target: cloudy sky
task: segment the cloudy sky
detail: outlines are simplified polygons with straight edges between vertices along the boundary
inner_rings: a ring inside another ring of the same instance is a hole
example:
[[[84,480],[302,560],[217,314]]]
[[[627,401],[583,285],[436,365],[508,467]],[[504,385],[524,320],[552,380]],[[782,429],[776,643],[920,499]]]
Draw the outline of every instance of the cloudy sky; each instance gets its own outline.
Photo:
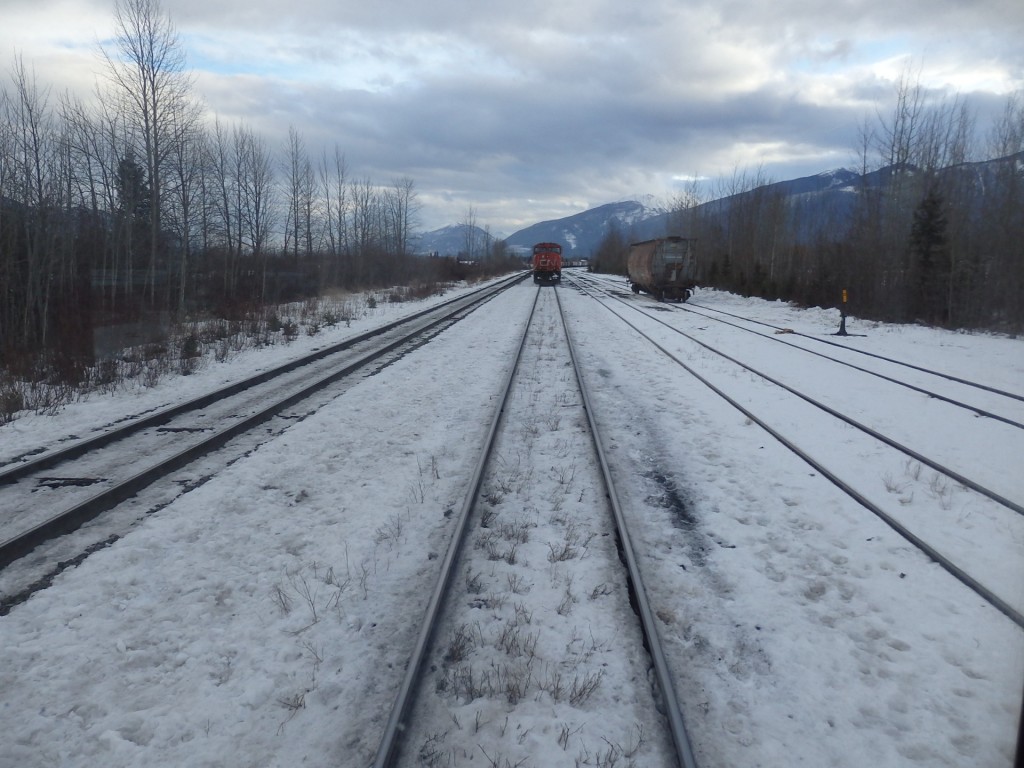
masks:
[[[464,221],[472,206],[477,223],[499,234],[610,202],[646,195],[665,200],[695,177],[716,181],[750,169],[778,181],[855,163],[858,124],[891,110],[894,82],[910,63],[924,86],[948,97],[960,93],[978,114],[979,135],[1010,92],[1024,88],[1024,3],[1019,0],[703,0],[556,0],[161,0],[180,36],[197,91],[211,116],[254,127],[273,147],[285,147],[289,125],[298,129],[310,149],[341,147],[353,175],[385,185],[405,176],[414,180],[424,230]],[[0,72],[6,74],[17,53],[34,69],[40,85],[89,93],[101,68],[96,47],[113,35],[113,0],[2,0],[0,11]]]

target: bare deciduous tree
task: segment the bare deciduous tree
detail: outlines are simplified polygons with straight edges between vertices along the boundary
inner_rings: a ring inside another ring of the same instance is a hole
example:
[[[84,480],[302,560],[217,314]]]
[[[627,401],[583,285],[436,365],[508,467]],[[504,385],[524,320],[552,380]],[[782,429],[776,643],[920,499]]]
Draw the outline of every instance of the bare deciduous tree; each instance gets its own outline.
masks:
[[[185,69],[185,58],[177,33],[169,17],[164,13],[159,0],[115,0],[114,17],[117,30],[116,53],[101,48],[115,96],[123,100],[125,111],[134,128],[130,135],[137,138],[136,152],[143,160],[150,192],[148,259],[148,283],[151,302],[155,297],[157,264],[160,257],[160,243],[165,187],[165,164],[180,139],[198,117],[198,112],[190,102],[191,81]]]
[[[387,236],[388,252],[401,257],[408,255],[410,239],[416,213],[418,209],[414,181],[406,176],[395,180],[385,196],[385,203],[387,210]]]
[[[309,256],[314,252],[314,213],[317,203],[316,177],[301,135],[294,126],[290,126],[285,168],[287,187],[285,193],[287,208],[284,233],[284,252],[291,251],[294,258],[298,260],[300,253]]]
[[[910,61],[901,72],[895,86],[895,100],[891,115],[887,118],[879,113],[878,118],[879,129],[876,134],[879,155],[884,166],[902,166],[914,161],[918,147],[919,135],[924,108],[924,92],[920,81],[921,67]]]
[[[463,231],[463,235],[466,258],[471,261],[476,261],[479,257],[479,253],[480,247],[476,211],[471,204],[467,209],[466,213],[461,223]]]

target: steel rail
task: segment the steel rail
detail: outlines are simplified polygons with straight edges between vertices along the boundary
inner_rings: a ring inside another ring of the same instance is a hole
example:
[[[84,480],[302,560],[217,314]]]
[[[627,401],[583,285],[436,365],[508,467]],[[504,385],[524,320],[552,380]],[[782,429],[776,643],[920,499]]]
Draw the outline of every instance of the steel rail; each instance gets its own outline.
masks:
[[[839,488],[942,567],[949,573],[1020,627],[1024,629],[1024,615],[902,524],[847,483],[747,408],[724,392],[663,346],[648,336],[637,326],[602,303],[606,309],[634,330],[643,338],[759,426]]]
[[[479,306],[509,286],[492,286],[489,292],[475,293],[472,301],[452,309],[446,304],[447,310],[434,321],[379,348],[293,391],[288,395],[212,434],[200,441],[118,483],[71,508],[63,511],[34,526],[0,543],[0,569],[27,554],[44,542],[75,530],[104,512],[130,498],[159,479],[218,449],[235,437],[267,421],[279,413],[335,382],[349,375],[439,325]]]
[[[471,304],[475,299],[523,280],[527,275],[515,276],[487,285],[380,326],[258,374],[188,401],[181,403],[57,450],[32,457],[0,470],[0,485],[8,484],[34,473],[80,457],[118,441],[138,431],[161,425],[189,411],[198,410],[280,376],[376,337],[460,302]]]
[[[1024,504],[1016,502],[947,467],[900,443],[870,427],[822,403],[777,379],[745,363],[686,332],[672,326],[659,318],[654,317],[626,302],[619,301],[648,319],[658,323],[698,345],[779,387],[819,409],[899,451],[970,489],[1019,514],[1024,515]],[[642,331],[629,324],[642,335]],[[611,312],[610,307],[603,305]],[[628,323],[625,319],[612,312]]]
[[[723,319],[714,317],[698,312],[687,306],[678,306],[677,309],[730,326],[735,328],[819,357],[876,377],[927,396],[967,410],[981,416],[1002,422],[1017,428],[1024,429],[1024,424],[1014,420],[927,389],[863,367],[790,342],[777,335],[771,335],[757,331]]]
[[[793,335],[831,345],[849,352],[853,352],[928,374],[971,387],[1024,402],[1024,396],[958,377],[835,342],[816,336],[795,331],[705,305],[688,302],[684,305],[676,305],[672,308],[684,311],[752,333],[825,358],[936,398],[975,412],[980,415],[1002,421],[1019,428],[1024,428],[1024,424],[1013,420],[947,397],[888,376],[789,342],[775,335],[764,334],[722,319],[694,311],[694,307],[722,314],[746,322],[771,328],[777,331],[788,331],[787,335]],[[598,280],[592,280],[593,285],[600,285],[602,290],[607,290]],[[612,296],[624,303],[622,299]]]
[[[810,334],[794,331],[793,334],[819,342],[909,368],[972,387],[1024,402],[1024,395],[1004,390],[917,365],[846,345]],[[691,303],[689,305],[725,315],[778,330],[787,330],[769,323],[748,318],[705,305]]]
[[[696,768],[696,762],[661,641],[654,614],[649,602],[630,534],[614,484],[603,443],[601,439],[591,402],[582,374],[562,305],[556,288],[556,297],[568,344],[570,355],[586,413],[594,446],[599,459],[605,488],[605,494],[612,508],[621,554],[627,567],[629,586],[634,605],[640,618],[645,643],[650,654],[655,673],[655,678],[661,697],[679,765],[683,768]]]
[[[468,518],[474,508],[483,482],[485,470],[491,455],[512,387],[513,380],[518,369],[542,288],[538,288],[513,361],[503,385],[502,394],[485,438],[484,444],[455,523],[455,528],[440,569],[439,577],[428,603],[414,649],[383,733],[374,762],[374,768],[386,768],[394,766],[400,752],[402,736],[407,730],[407,721],[417,693],[423,663],[432,645],[439,621],[442,606],[450,585],[466,535]]]

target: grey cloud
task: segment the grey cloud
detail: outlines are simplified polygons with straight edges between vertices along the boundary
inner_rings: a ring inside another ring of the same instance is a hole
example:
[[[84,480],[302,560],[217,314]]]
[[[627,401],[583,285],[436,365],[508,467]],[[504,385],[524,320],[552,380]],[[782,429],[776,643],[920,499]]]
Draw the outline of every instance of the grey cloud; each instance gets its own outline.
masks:
[[[408,175],[425,201],[422,223],[430,228],[453,222],[472,204],[497,230],[569,213],[572,205],[596,205],[638,193],[664,194],[674,174],[722,175],[758,157],[740,155],[738,147],[777,147],[766,173],[776,178],[818,172],[853,153],[858,123],[892,99],[892,82],[879,66],[881,59],[910,54],[962,73],[978,67],[1003,78],[1002,89],[1024,86],[1024,53],[1014,29],[1024,24],[1024,5],[1017,0],[906,0],[840,0],[816,4],[805,0],[700,2],[654,0],[635,6],[616,0],[523,0],[519,2],[312,0],[253,0],[213,3],[208,0],[162,0],[184,38],[196,43],[197,88],[211,112],[228,121],[242,120],[261,131],[271,146],[283,147],[291,124],[302,133],[312,153],[339,146],[355,175],[383,183]],[[991,110],[1001,97],[980,90],[971,101]],[[81,6],[110,9],[110,0],[78,0]]]

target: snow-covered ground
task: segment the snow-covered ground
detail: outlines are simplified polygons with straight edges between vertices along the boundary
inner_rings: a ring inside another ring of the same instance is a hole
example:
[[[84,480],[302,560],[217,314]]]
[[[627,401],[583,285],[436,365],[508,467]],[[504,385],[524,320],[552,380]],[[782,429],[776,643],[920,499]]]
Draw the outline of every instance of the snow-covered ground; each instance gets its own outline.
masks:
[[[647,565],[653,597],[681,608],[677,627],[664,635],[685,663],[679,682],[683,701],[691,702],[690,728],[707,765],[1010,765],[1024,679],[1024,632],[967,590],[736,411],[690,378],[661,372],[669,367],[604,312],[602,325],[588,325],[584,355],[605,380],[595,406],[631,455],[638,475],[648,475],[626,506],[639,510],[646,499],[662,499],[667,509],[638,516],[645,548],[661,566]],[[857,346],[1019,391],[1024,378],[1024,346],[1021,341],[847,321]],[[795,423],[794,441],[824,455],[831,470],[873,483],[883,497],[888,472],[903,474],[903,463],[860,444],[850,427],[833,428],[825,434]],[[793,310],[785,305],[702,291],[694,300],[810,334],[831,334],[838,327],[838,312]],[[729,380],[732,393],[777,424],[803,411],[750,374],[722,373],[722,361],[694,348],[689,362],[703,374]],[[1010,551],[1005,577],[1019,604],[1024,592],[1024,535],[1016,519],[989,544],[997,552]],[[913,503],[948,519],[943,498],[929,494],[929,477],[920,474]],[[958,497],[952,504],[962,533],[969,536],[975,499]],[[965,424],[964,442],[980,442],[993,426],[975,418]],[[894,387],[861,376],[855,386],[872,389],[883,407]],[[829,389],[839,393],[854,383],[849,371],[836,366]],[[704,318],[682,315],[671,321],[692,332],[710,325]],[[1024,452],[1019,435],[994,448],[1019,458]],[[779,346],[766,341],[756,367],[769,368]],[[1024,497],[1024,478],[1018,472],[1009,480],[1017,503]],[[932,407],[926,395],[918,396],[918,408]],[[856,452],[842,446],[855,440]]]
[[[492,412],[494,395],[536,288],[523,283],[420,349],[348,390],[345,395],[139,524],[115,544],[90,556],[0,621],[0,766],[362,766],[371,762],[439,559]],[[654,348],[642,342],[594,299],[566,287],[560,289],[609,447],[667,649],[676,666],[678,689],[700,766],[1011,766],[1024,680],[1024,633]],[[31,416],[0,428],[1,456],[160,406],[279,361],[269,359],[340,338],[414,308],[404,305],[321,335],[203,367],[194,375],[144,391],[88,399],[50,417]],[[1024,341],[863,322],[849,319],[858,346],[1014,391],[1024,390]],[[577,724],[629,731],[612,690],[581,703],[563,749],[564,720],[535,725],[527,766],[575,765],[585,754],[593,765],[601,743],[585,742]],[[831,334],[839,314],[702,291],[695,301],[813,334]],[[977,513],[966,495],[930,496],[923,476],[894,478],[918,508],[946,513],[970,536]],[[469,764],[489,766],[487,755],[513,755],[518,732],[500,729],[489,711]],[[754,410],[774,396],[754,375],[726,374]],[[1024,557],[998,556],[1009,593],[1024,594]],[[884,484],[892,460],[862,450],[856,472]],[[857,379],[861,403],[890,401],[892,384]],[[964,445],[992,443],[988,420],[977,418],[961,426]],[[566,474],[534,477],[537,499],[553,498]],[[1010,525],[991,551],[1020,553],[1024,538]],[[993,447],[1012,465],[1024,449],[1011,435]],[[1003,486],[1016,502],[1024,500],[1020,472]],[[678,312],[670,321],[691,330],[708,322]],[[929,443],[928,424],[907,413],[919,440]],[[641,746],[635,764],[652,766],[652,752]],[[615,636],[617,615],[593,637]],[[716,369],[709,356],[693,351],[692,360]],[[771,409],[785,416],[790,406],[775,400]],[[932,441],[950,442],[937,424]],[[836,372],[836,391],[850,375]],[[516,597],[530,610],[530,593]]]

